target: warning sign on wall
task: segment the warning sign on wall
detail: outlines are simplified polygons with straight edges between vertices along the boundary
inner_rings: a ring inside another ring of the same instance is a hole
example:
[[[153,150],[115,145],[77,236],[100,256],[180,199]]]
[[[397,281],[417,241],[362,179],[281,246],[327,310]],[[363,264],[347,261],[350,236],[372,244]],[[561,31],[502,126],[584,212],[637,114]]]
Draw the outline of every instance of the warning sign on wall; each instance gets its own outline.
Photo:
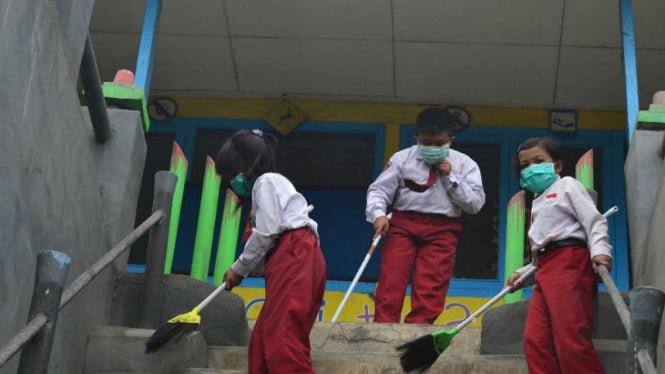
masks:
[[[279,103],[269,110],[267,114],[263,118],[269,125],[283,135],[288,134],[309,118],[307,114],[290,102],[286,100]]]

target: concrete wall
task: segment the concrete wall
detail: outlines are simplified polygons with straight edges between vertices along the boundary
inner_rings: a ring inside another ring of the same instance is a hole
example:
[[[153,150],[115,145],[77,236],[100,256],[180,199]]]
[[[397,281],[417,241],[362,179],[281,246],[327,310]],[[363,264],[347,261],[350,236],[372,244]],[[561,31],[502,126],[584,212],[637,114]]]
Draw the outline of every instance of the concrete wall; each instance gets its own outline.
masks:
[[[104,253],[115,235],[104,224],[126,226],[126,219],[114,220],[112,215],[103,215],[105,206],[112,205],[115,197],[102,195],[98,175],[105,174],[96,168],[105,157],[112,159],[112,155],[100,153],[92,138],[90,126],[82,116],[76,86],[80,60],[94,0],[62,0],[52,1],[0,1],[0,82],[0,197],[0,313],[0,345],[4,345],[26,322],[31,299],[36,255],[46,249],[56,249],[67,253],[72,259],[67,283],[71,282]],[[108,320],[113,268],[103,273],[70,304],[61,313],[54,342],[49,373],[81,373],[86,334],[95,324],[104,323]],[[128,184],[116,189],[127,194],[121,198],[130,202],[139,189]],[[18,361],[16,356],[0,373],[14,373]],[[133,225],[133,210],[129,222]],[[132,167],[143,169],[142,164]]]
[[[633,287],[644,286],[653,286],[665,291],[665,229],[665,163],[658,154],[665,132],[665,125],[660,129],[636,129],[626,162],[625,167],[629,230],[630,236]],[[665,374],[665,327],[662,322],[658,348],[659,374]]]
[[[652,225],[656,222],[651,220],[654,213],[658,211],[658,205],[654,203],[659,192],[663,187],[661,180],[665,164],[658,154],[658,150],[662,142],[664,131],[637,129],[634,134],[624,167],[626,179],[626,192],[631,253],[631,269],[635,286],[645,285],[645,266],[649,266],[646,256],[649,252],[645,245],[645,241]]]
[[[89,133],[89,144],[94,156],[96,171],[96,176],[99,183],[102,197],[104,218],[107,231],[107,245],[109,249],[115,245],[134,228],[138,198],[140,191],[147,150],[143,129],[140,112],[136,111],[119,109],[107,109],[108,113],[112,136],[107,142],[100,144],[95,141],[87,107],[82,107],[81,112],[86,123],[86,129]],[[118,257],[115,263],[117,270],[125,270],[129,254],[129,250]]]

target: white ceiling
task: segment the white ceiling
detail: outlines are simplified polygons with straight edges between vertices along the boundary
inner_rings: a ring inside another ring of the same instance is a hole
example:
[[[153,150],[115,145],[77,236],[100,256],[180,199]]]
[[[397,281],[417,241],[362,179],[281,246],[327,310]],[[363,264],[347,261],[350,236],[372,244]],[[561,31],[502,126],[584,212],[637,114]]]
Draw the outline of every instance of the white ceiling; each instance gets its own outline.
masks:
[[[223,96],[294,96],[338,99],[535,107],[565,107],[615,110],[625,108],[618,0],[448,0],[164,0],[152,77],[152,92],[156,94]],[[135,67],[146,0],[97,0],[90,27],[103,81],[111,81],[116,70]],[[656,0],[634,0],[634,9],[641,107],[646,107],[655,91],[665,86],[665,2]]]

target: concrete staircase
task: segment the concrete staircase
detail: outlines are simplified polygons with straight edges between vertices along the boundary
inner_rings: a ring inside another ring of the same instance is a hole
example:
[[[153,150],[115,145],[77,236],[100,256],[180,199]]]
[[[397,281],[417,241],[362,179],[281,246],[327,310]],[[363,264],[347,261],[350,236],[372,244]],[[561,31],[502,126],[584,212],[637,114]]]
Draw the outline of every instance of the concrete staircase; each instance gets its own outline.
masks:
[[[401,373],[396,353],[381,351],[361,351],[357,352],[341,351],[313,351],[312,355],[315,371],[319,373],[378,374]],[[460,373],[495,374],[524,373],[528,372],[521,356],[490,356],[468,355],[455,355],[445,352],[431,369],[432,373],[443,372]],[[210,367],[199,373],[206,373],[213,369],[234,370],[247,373],[247,349],[243,347],[211,347],[209,349],[208,366]],[[196,373],[198,369],[189,369],[191,373]]]
[[[437,330],[439,327],[396,324],[344,324],[318,323],[314,327],[311,335],[312,355],[315,372],[320,373],[377,374],[402,373],[395,347],[400,344]],[[506,355],[479,356],[480,329],[468,329],[463,331],[454,338],[453,343],[432,367],[431,372],[494,374],[509,373],[526,373],[523,357]],[[247,371],[247,349],[243,347],[210,347],[208,351],[208,368],[229,369]]]
[[[86,356],[85,373],[167,373],[206,374],[210,373],[238,374],[247,372],[247,346],[208,346],[200,332],[167,344],[155,354],[147,355],[143,353],[144,344],[154,330],[134,329],[120,327],[100,326],[89,335]],[[402,373],[395,347],[403,343],[441,328],[432,326],[395,324],[334,324],[326,323],[316,323],[311,334],[312,355],[315,372],[329,374],[383,374]],[[467,328],[455,336],[450,346],[439,358],[430,371],[434,373],[512,374],[528,372],[523,354],[480,354],[481,344],[481,329]],[[595,344],[607,373],[623,373],[626,344],[625,340],[594,339]]]
[[[148,330],[103,326],[89,334],[85,373],[203,373],[213,373],[234,374],[247,372],[247,347],[237,346],[206,346],[200,332],[169,344],[153,355],[143,354],[143,344],[153,331]],[[401,373],[398,356],[394,348],[399,344],[437,330],[439,327],[427,326],[380,324],[344,324],[316,323],[311,335],[312,355],[316,373],[373,374]],[[462,331],[454,338],[453,342],[435,364],[430,372],[493,374],[512,373],[527,373],[526,366],[522,355],[480,355],[480,329],[469,328]]]

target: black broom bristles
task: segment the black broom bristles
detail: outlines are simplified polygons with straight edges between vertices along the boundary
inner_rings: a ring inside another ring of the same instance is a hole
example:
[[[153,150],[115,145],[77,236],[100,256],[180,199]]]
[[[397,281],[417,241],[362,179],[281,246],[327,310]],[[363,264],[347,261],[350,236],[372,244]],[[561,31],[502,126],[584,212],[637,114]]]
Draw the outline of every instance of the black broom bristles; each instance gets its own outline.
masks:
[[[395,349],[399,352],[400,360],[400,364],[403,370],[407,373],[423,373],[432,366],[439,356],[434,343],[434,337],[432,334],[428,334],[399,346]]]
[[[187,323],[179,322],[171,323],[167,322],[158,327],[145,345],[146,348],[145,353],[153,353],[170,341],[193,332],[197,330],[199,325],[198,323]]]

